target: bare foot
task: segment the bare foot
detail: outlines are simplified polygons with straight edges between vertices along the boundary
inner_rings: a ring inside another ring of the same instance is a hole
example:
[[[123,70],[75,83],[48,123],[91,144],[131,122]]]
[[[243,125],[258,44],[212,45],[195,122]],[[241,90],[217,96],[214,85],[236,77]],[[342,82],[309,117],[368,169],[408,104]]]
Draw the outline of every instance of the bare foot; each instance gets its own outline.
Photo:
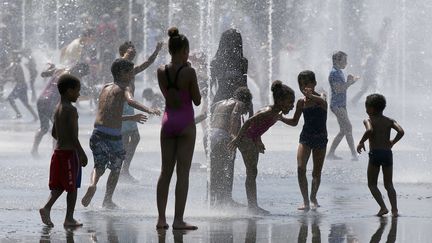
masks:
[[[116,209],[119,207],[112,201],[104,201],[102,205],[102,207],[109,209]]]
[[[398,217],[399,215],[397,210],[395,211],[392,210],[392,217]]]
[[[250,207],[248,208],[249,212],[253,213],[251,214],[264,215],[270,215],[270,212],[258,206],[254,207]]]
[[[310,208],[313,210],[315,210],[320,207],[320,206],[317,200],[315,199],[311,199],[311,203]]]
[[[381,208],[380,211],[375,215],[381,217],[389,212],[387,208]]]
[[[91,201],[96,191],[96,186],[89,186],[89,187],[85,195],[82,199],[81,202],[84,207],[87,207]]]
[[[342,160],[342,158],[338,156],[337,156],[334,154],[328,154],[327,157],[328,160]]]
[[[54,225],[51,220],[50,217],[50,211],[44,208],[40,208],[42,209],[39,209],[39,211],[41,218],[42,222],[48,226],[53,227],[54,227]]]
[[[310,206],[308,205],[303,205],[297,208],[299,210],[304,210],[306,212],[310,210]]]
[[[197,226],[191,225],[183,221],[174,221],[172,225],[173,229],[176,230],[197,230],[198,228]]]
[[[65,220],[64,223],[64,227],[79,227],[83,226],[83,224],[74,219],[70,220]]]
[[[168,229],[169,227],[169,225],[165,222],[167,221],[163,220],[159,219],[157,223],[156,228],[157,230],[164,229]]]

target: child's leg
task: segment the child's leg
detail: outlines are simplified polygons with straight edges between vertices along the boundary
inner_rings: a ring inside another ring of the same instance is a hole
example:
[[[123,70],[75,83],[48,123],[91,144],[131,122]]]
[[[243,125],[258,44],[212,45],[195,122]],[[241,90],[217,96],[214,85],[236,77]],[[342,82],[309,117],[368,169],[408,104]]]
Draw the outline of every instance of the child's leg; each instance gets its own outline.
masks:
[[[112,209],[117,207],[117,205],[112,201],[112,197],[115,190],[116,186],[117,185],[120,173],[120,169],[112,169],[108,177],[106,187],[106,191],[103,202],[103,207],[110,208]]]
[[[159,218],[156,227],[159,228],[168,228],[168,224],[166,222],[165,212],[166,208],[167,201],[170,181],[172,176],[175,165],[176,159],[176,148],[177,140],[174,138],[165,138],[162,133],[160,138],[161,148],[161,156],[162,158],[161,173],[158,180],[157,187],[157,203]]]
[[[29,111],[32,115],[35,122],[38,118],[38,117],[36,113],[29,103],[27,93],[27,89],[25,89],[19,96],[19,98],[23,104]]]
[[[63,192],[63,190],[51,190],[50,195],[46,204],[40,209],[39,210],[41,218],[43,223],[49,226],[54,226],[50,218],[50,212],[53,205]]]
[[[36,133],[33,144],[32,151],[31,150],[32,155],[37,156],[38,154],[38,148],[43,137],[49,130],[50,128],[49,124],[50,119],[49,115],[51,115],[50,113],[46,114],[44,113],[42,107],[39,112],[39,108],[38,106],[38,111],[40,119],[40,128]]]
[[[324,149],[314,149],[312,152],[313,161],[312,182],[310,198],[311,202],[313,203],[315,207],[319,207],[319,205],[316,196],[320,185],[321,175],[322,170],[326,152],[326,151],[325,147]]]
[[[15,98],[10,96],[9,95],[8,100],[11,106],[15,112],[16,114],[16,118],[21,118],[22,116],[22,115],[18,109],[18,108],[15,102]]]
[[[185,207],[187,199],[189,183],[189,174],[194,150],[196,134],[196,130],[195,126],[187,127],[181,136],[177,138],[177,150],[176,148],[177,165],[176,169],[177,179],[175,191],[175,211],[174,220],[172,225],[174,229],[195,230],[199,227],[193,225],[187,224],[183,219]]]
[[[105,170],[101,169],[98,169],[94,168],[91,175],[91,182],[89,187],[81,202],[84,207],[87,207],[91,201],[95,193],[97,184],[101,176],[104,174]]]
[[[298,165],[297,169],[298,177],[298,181],[300,189],[303,199],[303,206],[302,206],[297,209],[302,210],[309,210],[310,206],[309,205],[308,188],[308,184],[306,176],[306,173],[307,163],[311,153],[311,149],[307,146],[300,143],[298,148],[297,155],[297,161]]]
[[[337,119],[338,124],[340,129],[338,133],[334,139],[329,150],[328,157],[332,159],[342,159],[340,158],[335,156],[335,151],[337,147],[338,146],[345,135],[344,128],[343,130],[344,124],[344,119],[343,114],[344,113],[340,112],[340,108],[335,108],[331,110],[335,115]]]
[[[339,116],[338,119],[338,123],[340,119],[340,125],[342,132],[345,136],[347,142],[351,151],[353,158],[353,159],[357,158],[357,154],[355,148],[352,132],[352,126],[350,121],[348,115],[346,108],[339,108],[338,111]]]
[[[74,227],[81,226],[83,225],[76,220],[75,220],[73,216],[76,203],[77,195],[77,190],[75,190],[75,191],[67,193],[67,208],[66,217],[64,222],[64,226]]]
[[[396,192],[393,186],[392,178],[392,174],[393,170],[392,166],[384,166],[382,167],[383,173],[383,177],[385,189],[387,190],[387,192],[392,209],[391,211],[392,211],[393,216],[398,216],[397,199]]]
[[[250,139],[244,138],[239,147],[240,152],[241,152],[246,169],[246,180],[245,184],[247,197],[248,201],[248,207],[252,209],[259,209],[257,201],[257,196],[256,179],[258,171],[257,170],[257,166],[259,155],[259,153],[254,144]],[[265,213],[263,209],[263,213]]]
[[[388,213],[388,211],[382,197],[382,195],[379,190],[377,186],[377,182],[380,169],[381,168],[370,163],[369,163],[367,172],[368,180],[368,186],[374,198],[377,202],[381,208],[379,212],[378,211],[377,216],[381,216],[387,213]]]
[[[130,174],[129,170],[131,162],[135,153],[138,144],[140,140],[140,135],[138,130],[134,130],[136,131],[128,132],[127,134],[123,135],[123,140],[124,148],[126,152],[125,156],[125,160],[124,160],[121,172],[122,175],[127,176],[133,178]]]

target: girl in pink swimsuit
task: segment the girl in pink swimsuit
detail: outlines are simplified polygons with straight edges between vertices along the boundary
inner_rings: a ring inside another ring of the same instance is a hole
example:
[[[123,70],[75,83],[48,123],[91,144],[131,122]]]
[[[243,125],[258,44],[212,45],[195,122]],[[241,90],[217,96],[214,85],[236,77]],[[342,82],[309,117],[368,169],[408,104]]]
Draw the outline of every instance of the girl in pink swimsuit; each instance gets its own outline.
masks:
[[[259,153],[264,153],[265,147],[261,139],[262,135],[279,120],[281,120],[283,114],[288,114],[289,111],[293,109],[293,105],[295,97],[292,89],[278,80],[272,83],[271,90],[273,94],[274,104],[261,109],[244,123],[237,136],[232,140],[228,146],[234,149],[238,147],[242,155],[246,168],[246,191],[248,202],[248,206],[250,211],[255,214],[269,214],[269,212],[259,207],[257,201],[257,191],[256,187],[257,167]]]
[[[177,179],[175,193],[175,212],[173,224],[173,229],[188,230],[194,230],[198,228],[183,221],[183,217],[188,191],[189,177],[189,173],[195,145],[196,131],[192,101],[196,106],[200,105],[201,97],[198,87],[197,79],[195,71],[187,62],[189,54],[189,43],[187,38],[183,35],[179,33],[177,28],[173,27],[168,30],[169,40],[168,45],[171,58],[171,63],[160,67],[157,72],[159,86],[164,96],[166,105],[163,117],[160,137],[162,162],[161,172],[157,186],[157,202],[159,218],[156,227],[160,229],[167,229],[168,227],[165,214],[167,202],[170,181],[175,167],[176,167]]]

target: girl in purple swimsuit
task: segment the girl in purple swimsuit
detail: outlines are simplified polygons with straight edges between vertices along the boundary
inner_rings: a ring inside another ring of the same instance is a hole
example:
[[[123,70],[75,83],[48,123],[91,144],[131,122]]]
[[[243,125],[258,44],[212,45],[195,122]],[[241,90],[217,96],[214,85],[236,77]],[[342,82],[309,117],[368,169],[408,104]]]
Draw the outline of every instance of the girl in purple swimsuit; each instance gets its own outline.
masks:
[[[249,209],[251,213],[264,215],[269,214],[269,212],[259,207],[257,201],[256,177],[258,172],[257,168],[259,153],[264,153],[265,147],[261,139],[262,135],[279,120],[281,120],[283,114],[288,114],[289,111],[293,109],[293,105],[295,97],[294,92],[291,88],[283,84],[278,80],[273,82],[271,89],[274,100],[274,104],[261,109],[244,123],[237,136],[232,140],[228,146],[232,149],[238,147],[242,155],[246,169],[246,183],[245,183]]]
[[[198,228],[183,221],[183,217],[188,191],[189,177],[189,173],[195,145],[196,131],[192,101],[196,106],[200,105],[201,97],[198,87],[196,74],[194,69],[187,62],[189,54],[189,44],[188,40],[184,35],[180,34],[177,28],[173,27],[168,30],[169,39],[168,46],[172,61],[168,64],[160,67],[157,72],[158,82],[166,103],[165,110],[163,115],[161,132],[160,137],[162,161],[161,173],[157,185],[157,202],[159,218],[156,227],[164,229],[168,228],[166,221],[165,213],[170,182],[174,168],[176,165],[177,180],[175,192],[175,213],[174,220],[172,225],[174,229],[194,230]]]

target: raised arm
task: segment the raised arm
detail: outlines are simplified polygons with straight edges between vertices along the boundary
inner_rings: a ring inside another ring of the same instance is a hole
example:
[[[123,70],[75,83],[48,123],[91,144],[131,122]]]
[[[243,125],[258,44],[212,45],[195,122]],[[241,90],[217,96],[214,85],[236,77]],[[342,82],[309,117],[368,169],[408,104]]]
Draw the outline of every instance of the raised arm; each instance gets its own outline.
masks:
[[[133,70],[135,75],[143,71],[151,65],[155,60],[163,45],[163,42],[158,42],[156,47],[154,51],[151,56],[147,59],[148,60],[142,63],[142,64],[135,67],[134,66],[134,70]]]
[[[291,126],[297,126],[300,118],[303,111],[304,104],[304,100],[303,98],[298,100],[296,106],[296,110],[293,116],[293,118],[286,118],[282,116],[281,116],[280,120],[284,123]]]
[[[395,121],[393,121],[392,127],[397,133],[394,139],[390,141],[392,148],[404,135],[404,131],[402,127]]]
[[[189,91],[191,95],[192,100],[195,105],[198,106],[201,104],[201,96],[197,80],[197,78],[195,70],[191,67],[190,67],[185,70],[187,76],[190,81]]]

